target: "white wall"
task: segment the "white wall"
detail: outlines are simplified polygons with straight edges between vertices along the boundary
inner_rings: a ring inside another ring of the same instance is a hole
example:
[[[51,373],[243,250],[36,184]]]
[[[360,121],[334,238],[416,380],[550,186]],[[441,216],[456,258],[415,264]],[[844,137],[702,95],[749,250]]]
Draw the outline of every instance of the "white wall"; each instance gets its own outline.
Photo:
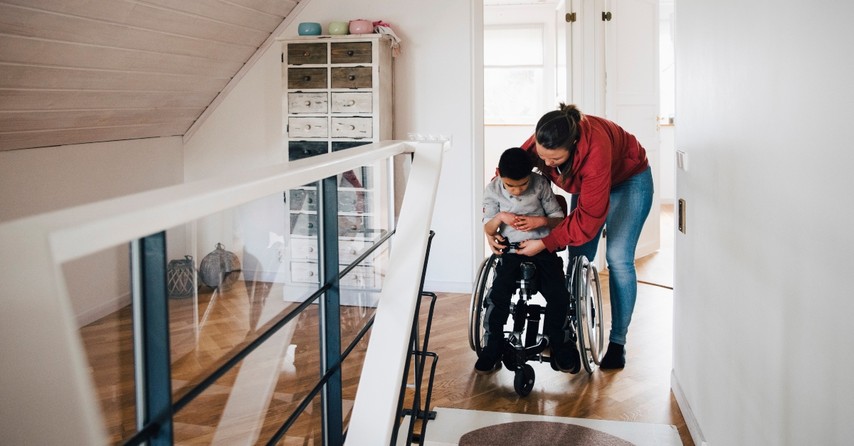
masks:
[[[180,183],[182,179],[183,160],[181,137],[132,140],[8,151],[0,151],[0,221],[7,221],[59,209],[116,197],[141,191]]]
[[[310,0],[280,37],[297,36],[296,26],[299,22],[316,21],[326,27],[330,21],[344,21],[361,18],[389,22],[401,40],[401,55],[394,60],[394,138],[404,140],[409,133],[444,135],[452,137],[452,147],[446,155],[432,227],[436,232],[431,253],[426,288],[432,291],[469,291],[475,266],[473,257],[474,215],[480,213],[480,204],[475,204],[472,194],[474,170],[472,83],[472,3],[455,0],[377,2],[364,0],[342,2],[331,0]],[[279,61],[280,47],[275,44],[218,107],[216,111],[186,143],[186,176],[188,180],[202,177],[210,172],[219,173],[269,162],[280,162],[286,159],[281,141],[281,86]],[[229,222],[219,225],[221,237],[229,237]]]
[[[689,170],[677,172],[677,197],[687,200],[687,234],[675,233],[674,375],[709,445],[814,445],[849,444],[854,436],[854,380],[850,377],[854,362],[851,319],[854,309],[850,279],[854,242],[850,192],[854,187],[854,152],[851,148],[854,60],[850,56],[854,30],[849,24],[854,8],[851,2],[781,0],[772,4],[758,0],[676,0],[677,147],[689,155]]]
[[[0,152],[0,221],[6,221],[50,211],[98,201],[180,183],[183,175],[182,141],[180,137],[169,137],[74,145]],[[129,303],[128,251],[125,245],[114,249],[106,250],[63,265],[73,309],[79,324],[84,325],[116,310]]]

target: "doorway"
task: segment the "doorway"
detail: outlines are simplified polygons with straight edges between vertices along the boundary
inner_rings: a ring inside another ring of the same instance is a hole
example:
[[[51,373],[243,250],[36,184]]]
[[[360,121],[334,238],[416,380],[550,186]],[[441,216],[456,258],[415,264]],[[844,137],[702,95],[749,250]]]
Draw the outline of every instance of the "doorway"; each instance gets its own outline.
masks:
[[[564,10],[570,10],[563,0],[484,0],[483,18],[484,78],[484,130],[483,179],[485,184],[493,177],[500,153],[508,147],[518,146],[530,136],[539,117],[544,112],[556,108],[558,102],[566,101],[566,57],[561,57],[562,48],[557,43],[567,24],[562,22]],[[659,0],[659,72],[660,92],[659,133],[660,151],[657,157],[660,175],[656,182],[656,195],[662,211],[658,215],[661,225],[661,249],[647,256],[656,258],[655,275],[649,275],[639,267],[639,279],[666,286],[672,287],[672,254],[662,256],[660,252],[668,249],[672,251],[672,223],[674,195],[674,173],[673,48],[672,34],[673,22],[673,0]],[[488,254],[488,247],[484,246],[484,254]]]

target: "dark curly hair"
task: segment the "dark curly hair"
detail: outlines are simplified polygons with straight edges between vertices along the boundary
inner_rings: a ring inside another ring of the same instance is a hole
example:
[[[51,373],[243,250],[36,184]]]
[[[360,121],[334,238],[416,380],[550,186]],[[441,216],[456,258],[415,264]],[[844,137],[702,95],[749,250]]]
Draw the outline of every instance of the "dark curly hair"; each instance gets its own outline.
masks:
[[[514,180],[520,180],[525,178],[531,174],[534,166],[532,160],[526,151],[518,147],[513,147],[504,151],[500,158],[498,166],[499,175],[504,178],[508,178]]]

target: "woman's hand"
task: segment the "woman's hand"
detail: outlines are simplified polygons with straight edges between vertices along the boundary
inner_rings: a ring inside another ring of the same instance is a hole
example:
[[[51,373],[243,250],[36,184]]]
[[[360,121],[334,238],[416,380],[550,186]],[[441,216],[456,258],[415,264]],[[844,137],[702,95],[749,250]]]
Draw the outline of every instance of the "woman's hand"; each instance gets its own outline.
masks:
[[[487,240],[490,246],[491,251],[497,255],[502,255],[502,249],[506,246],[501,243],[506,241],[504,237],[498,234],[491,236],[487,236]]]
[[[537,239],[538,240],[528,240],[521,242],[519,248],[515,252],[516,254],[528,256],[533,256],[539,253],[545,249],[545,245],[541,240]]]
[[[548,225],[548,217],[544,216],[522,216],[520,215],[515,217],[515,219],[512,225],[515,229],[522,231],[530,231]]]

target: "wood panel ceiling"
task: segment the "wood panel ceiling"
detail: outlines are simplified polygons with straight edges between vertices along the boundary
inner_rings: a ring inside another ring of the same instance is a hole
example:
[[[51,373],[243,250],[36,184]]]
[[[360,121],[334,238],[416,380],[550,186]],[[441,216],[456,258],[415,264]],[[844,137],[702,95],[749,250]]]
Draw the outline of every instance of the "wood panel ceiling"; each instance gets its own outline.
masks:
[[[302,0],[0,0],[0,150],[7,150],[153,137],[184,135],[223,89]]]

